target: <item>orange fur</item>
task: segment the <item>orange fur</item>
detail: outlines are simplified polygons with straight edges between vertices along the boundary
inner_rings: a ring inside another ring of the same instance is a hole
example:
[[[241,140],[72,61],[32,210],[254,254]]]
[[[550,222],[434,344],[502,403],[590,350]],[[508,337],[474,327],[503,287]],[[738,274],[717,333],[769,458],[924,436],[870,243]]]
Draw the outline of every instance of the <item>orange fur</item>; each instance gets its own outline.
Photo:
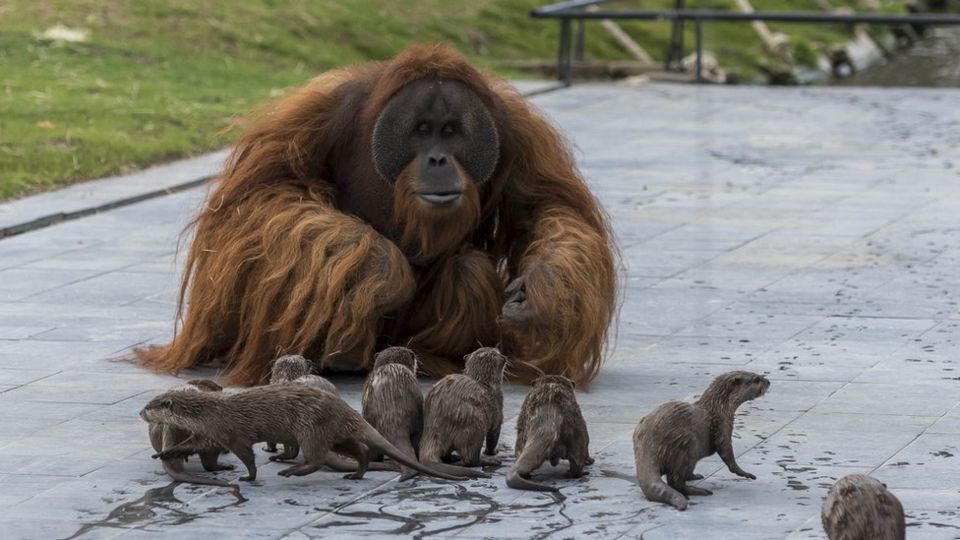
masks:
[[[489,255],[479,250],[468,248],[444,261],[438,268],[436,277],[412,303],[411,318],[403,324],[404,335],[409,335],[409,346],[420,354],[420,370],[429,375],[440,376],[461,371],[463,356],[482,346],[495,346],[499,341],[497,318],[504,301],[501,280]]]
[[[567,144],[535,108],[507,84],[470,66],[460,55],[441,45],[411,46],[391,61],[328,72],[260,111],[237,144],[195,224],[196,232],[186,263],[180,301],[181,326],[169,345],[137,351],[140,360],[153,369],[172,372],[207,361],[221,361],[233,383],[264,383],[271,359],[281,354],[305,354],[332,368],[369,368],[374,349],[393,326],[397,345],[412,339],[412,347],[427,358],[426,367],[439,375],[458,367],[465,352],[503,337],[507,351],[549,373],[564,373],[581,384],[590,380],[601,366],[607,330],[614,312],[616,289],[612,241],[605,216],[576,169]],[[336,207],[336,187],[330,176],[336,165],[371,157],[346,154],[349,141],[368,141],[374,122],[386,103],[405,84],[426,76],[464,81],[488,108],[500,135],[501,157],[492,179],[475,187],[471,181],[456,213],[425,212],[411,192],[416,180],[410,173],[398,180],[393,193],[393,217],[402,248],[358,218],[343,213]],[[496,328],[505,282],[526,275],[529,299],[542,321],[520,328],[505,324],[500,337]]]
[[[416,158],[401,174],[395,186],[393,224],[402,230],[401,247],[416,261],[433,261],[442,255],[450,253],[463,244],[468,235],[477,229],[481,213],[479,194],[474,184],[469,179],[465,182],[463,198],[454,207],[437,209],[431,208],[415,194],[417,180],[414,172],[418,169],[419,158]],[[453,160],[463,179],[468,177],[460,166]]]

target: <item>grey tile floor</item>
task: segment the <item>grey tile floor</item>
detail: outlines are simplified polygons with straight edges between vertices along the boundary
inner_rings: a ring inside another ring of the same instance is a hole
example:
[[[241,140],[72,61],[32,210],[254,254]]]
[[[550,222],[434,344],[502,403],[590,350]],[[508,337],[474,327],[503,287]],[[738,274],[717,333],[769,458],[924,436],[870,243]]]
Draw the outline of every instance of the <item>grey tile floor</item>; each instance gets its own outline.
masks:
[[[614,221],[624,259],[623,304],[611,357],[589,392],[580,393],[597,461],[584,479],[568,480],[549,467],[538,476],[561,487],[565,500],[506,489],[501,470],[492,479],[455,484],[419,479],[401,485],[390,473],[371,473],[360,482],[328,472],[290,480],[273,474],[280,466],[265,463],[257,483],[243,487],[249,501],[240,505],[222,489],[182,485],[172,489],[151,453],[138,410],[152,395],[179,382],[115,360],[136,344],[166,340],[171,334],[178,273],[177,240],[205,193],[196,189],[0,240],[0,486],[0,535],[4,538],[153,538],[157,537],[250,538],[399,535],[476,538],[823,538],[818,519],[820,500],[837,476],[866,471],[885,481],[906,506],[910,538],[960,538],[960,350],[960,112],[958,91],[581,85],[533,99],[572,137],[583,169]],[[696,499],[684,514],[646,501],[634,483],[630,434],[639,417],[664,400],[693,398],[715,375],[735,368],[767,373],[773,383],[768,395],[741,408],[735,444],[740,463],[759,478],[752,482],[730,475],[714,457],[698,466],[714,496]],[[508,454],[514,437],[514,418],[526,389],[511,384],[508,388],[502,453]],[[337,379],[348,401],[358,406],[359,379]]]

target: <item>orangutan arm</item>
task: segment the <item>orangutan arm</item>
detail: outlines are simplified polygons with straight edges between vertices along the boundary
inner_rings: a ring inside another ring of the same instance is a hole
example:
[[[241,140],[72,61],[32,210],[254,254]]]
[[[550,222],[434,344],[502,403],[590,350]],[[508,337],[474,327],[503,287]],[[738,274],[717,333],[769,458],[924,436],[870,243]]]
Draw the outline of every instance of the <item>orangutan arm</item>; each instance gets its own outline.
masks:
[[[508,297],[503,309],[505,328],[513,343],[520,343],[520,357],[548,373],[562,373],[578,383],[586,383],[595,375],[602,362],[602,351],[615,303],[615,270],[612,252],[604,235],[586,226],[581,218],[567,208],[547,208],[539,217],[534,227],[533,240],[526,249],[518,267],[518,274],[509,284],[506,292]]]
[[[501,90],[501,97],[509,109],[512,145],[520,154],[513,162],[510,183],[506,191],[503,219],[507,261],[504,272],[507,285],[502,324],[504,341],[513,355],[549,373],[563,374],[578,383],[588,383],[600,368],[607,331],[616,307],[616,276],[615,249],[606,215],[578,171],[565,139],[529,102],[510,92]]]

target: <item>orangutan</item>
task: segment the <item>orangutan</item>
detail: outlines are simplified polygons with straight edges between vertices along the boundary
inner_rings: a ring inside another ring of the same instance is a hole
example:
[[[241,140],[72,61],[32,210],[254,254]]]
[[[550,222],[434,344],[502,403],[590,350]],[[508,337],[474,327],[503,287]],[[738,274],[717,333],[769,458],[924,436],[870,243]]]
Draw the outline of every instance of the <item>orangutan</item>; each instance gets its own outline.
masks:
[[[461,55],[442,45],[415,45],[388,61],[329,71],[261,110],[237,143],[197,218],[180,294],[180,327],[169,345],[138,350],[139,359],[154,370],[173,371],[212,361],[221,362],[232,383],[259,384],[268,380],[271,359],[283,354],[300,354],[315,359],[323,370],[369,370],[376,350],[389,345],[406,345],[418,353],[424,373],[438,376],[461,370],[464,356],[479,346],[500,345],[506,353],[551,374],[561,374],[586,384],[598,371],[616,302],[614,247],[606,216],[577,169],[566,141],[512,86],[471,66]]]

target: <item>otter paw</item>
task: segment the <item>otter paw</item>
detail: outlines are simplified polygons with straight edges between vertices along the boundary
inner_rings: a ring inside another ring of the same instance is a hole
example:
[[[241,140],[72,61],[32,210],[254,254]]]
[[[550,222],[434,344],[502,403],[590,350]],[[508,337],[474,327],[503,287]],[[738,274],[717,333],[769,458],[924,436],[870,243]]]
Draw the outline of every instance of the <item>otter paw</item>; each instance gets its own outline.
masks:
[[[737,473],[737,474],[742,477],[749,479],[754,480],[757,478],[754,474],[749,473],[745,471],[741,471]]]
[[[356,472],[354,473],[347,474],[342,478],[346,479],[355,480],[359,480],[363,478],[363,473]]]
[[[256,477],[253,475],[247,475],[239,477],[241,478],[238,480],[251,482],[255,480]]]

